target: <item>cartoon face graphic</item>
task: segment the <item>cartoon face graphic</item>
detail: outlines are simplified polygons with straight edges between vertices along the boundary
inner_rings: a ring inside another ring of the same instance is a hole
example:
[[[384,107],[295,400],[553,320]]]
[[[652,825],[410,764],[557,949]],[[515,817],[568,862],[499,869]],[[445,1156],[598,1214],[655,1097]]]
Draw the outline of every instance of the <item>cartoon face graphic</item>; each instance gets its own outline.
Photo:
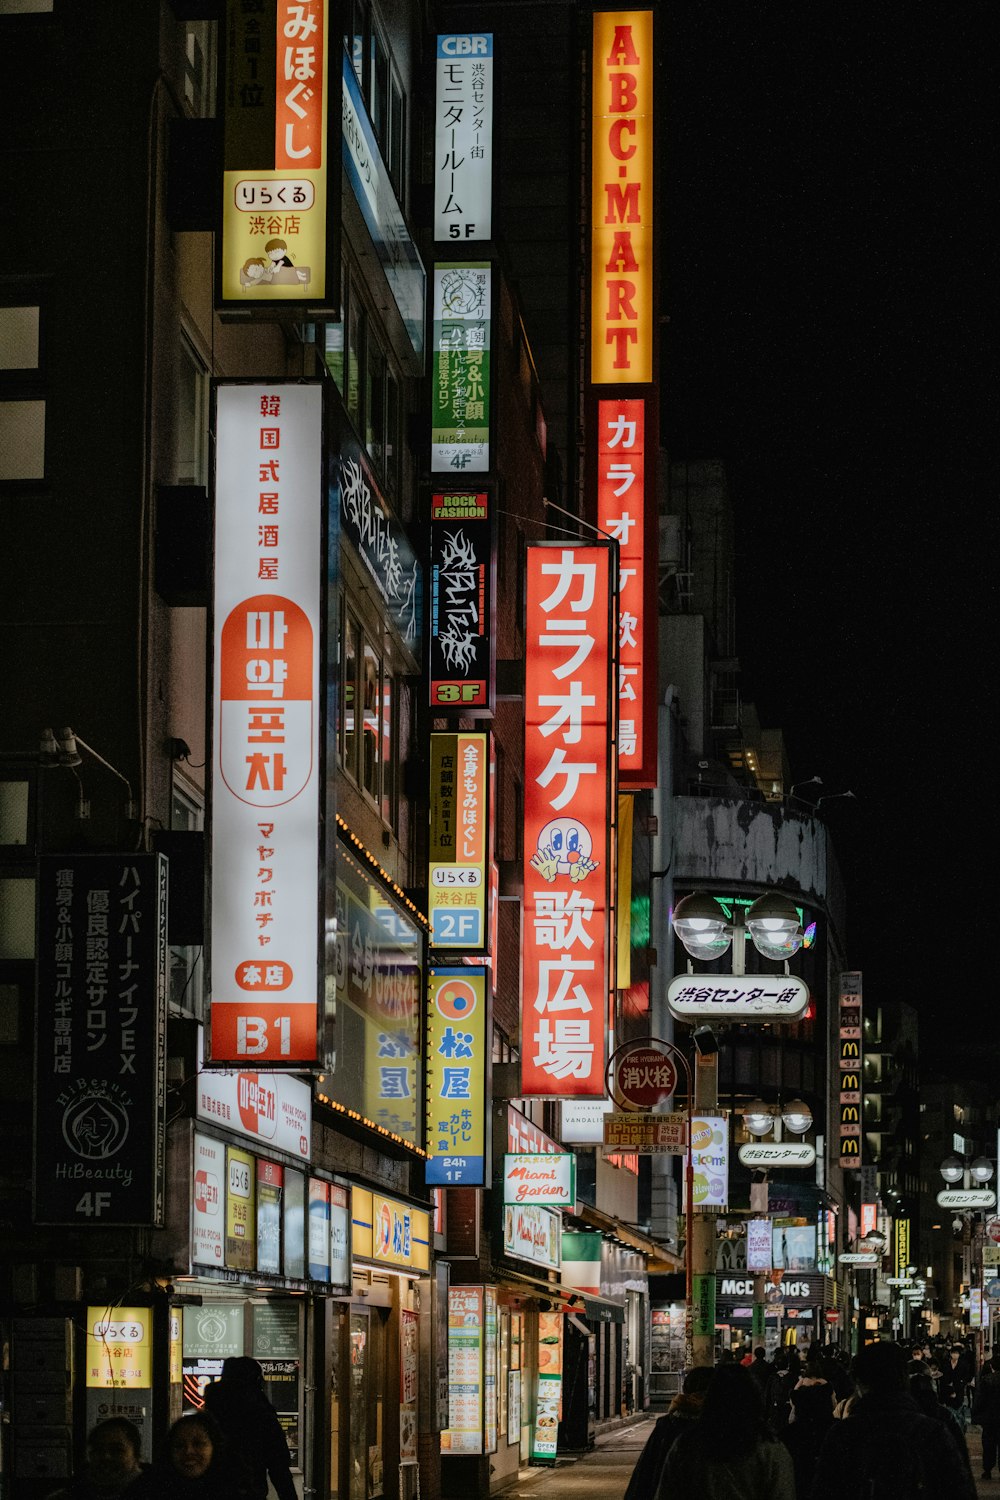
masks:
[[[548,821],[539,832],[536,852],[531,861],[532,866],[551,884],[559,875],[568,875],[572,881],[578,882],[598,866],[592,858],[593,840],[587,827],[571,816]]]

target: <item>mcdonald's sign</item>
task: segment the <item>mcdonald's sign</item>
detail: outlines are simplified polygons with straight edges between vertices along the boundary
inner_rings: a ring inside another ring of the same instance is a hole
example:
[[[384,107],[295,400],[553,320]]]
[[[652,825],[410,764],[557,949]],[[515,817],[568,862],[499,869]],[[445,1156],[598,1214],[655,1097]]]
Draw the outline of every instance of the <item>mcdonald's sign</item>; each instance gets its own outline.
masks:
[[[839,1107],[839,1159],[841,1167],[859,1168],[861,1161],[861,1144],[863,1125],[863,1104],[861,1086],[862,1047],[862,977],[859,971],[841,973],[839,996],[839,1054],[840,1076]]]

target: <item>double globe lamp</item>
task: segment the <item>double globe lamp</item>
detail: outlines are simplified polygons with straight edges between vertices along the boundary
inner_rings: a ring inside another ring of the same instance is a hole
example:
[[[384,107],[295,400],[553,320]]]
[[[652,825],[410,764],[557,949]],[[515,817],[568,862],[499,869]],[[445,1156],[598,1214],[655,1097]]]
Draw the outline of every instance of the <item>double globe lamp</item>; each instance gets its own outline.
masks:
[[[712,896],[698,892],[685,897],[678,903],[673,915],[673,927],[689,956],[699,961],[709,961],[727,952],[739,928],[744,926],[759,953],[769,959],[781,962],[796,953],[802,945],[804,936],[797,909],[789,899],[777,892],[767,892],[751,904],[741,922],[727,923],[717,902]]]

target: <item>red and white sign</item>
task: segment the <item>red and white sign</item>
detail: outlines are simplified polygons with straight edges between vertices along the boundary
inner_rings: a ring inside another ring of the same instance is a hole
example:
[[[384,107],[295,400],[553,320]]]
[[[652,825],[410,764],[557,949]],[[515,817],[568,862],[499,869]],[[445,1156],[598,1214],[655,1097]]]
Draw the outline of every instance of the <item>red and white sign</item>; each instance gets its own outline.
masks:
[[[316,749],[320,731],[319,661],[323,506],[322,394],[320,383],[219,384],[216,407],[214,713],[211,842],[211,1060],[274,1068],[300,1065],[317,1059],[319,820],[320,791]]]
[[[611,548],[606,545],[537,544],[528,547],[525,700],[524,939],[522,953],[522,1096],[604,1097],[605,1047],[609,1012],[608,929],[613,706],[610,677],[615,663],[609,626],[613,599]]]
[[[862,1238],[877,1230],[878,1226],[877,1222],[878,1212],[877,1204],[871,1203],[861,1203],[860,1208],[860,1234]]]
[[[632,786],[655,785],[655,743],[647,747],[644,716],[648,712],[647,693],[656,694],[655,630],[656,559],[646,557],[647,493],[645,400],[619,398],[597,402],[597,525],[619,543],[618,668],[618,769],[624,785]]]
[[[225,1147],[220,1141],[195,1133],[193,1162],[192,1243],[192,1260],[197,1263],[222,1267],[224,1263],[224,1187],[226,1178]]]
[[[670,1055],[660,1049],[656,1040],[639,1042],[618,1050],[611,1062],[613,1094],[624,1107],[638,1110],[651,1109],[669,1099],[674,1093],[677,1083],[677,1068]]]
[[[196,1113],[198,1119],[221,1126],[228,1130],[304,1161],[311,1159],[311,1090],[309,1084],[287,1074],[206,1069],[199,1067],[197,1082]]]

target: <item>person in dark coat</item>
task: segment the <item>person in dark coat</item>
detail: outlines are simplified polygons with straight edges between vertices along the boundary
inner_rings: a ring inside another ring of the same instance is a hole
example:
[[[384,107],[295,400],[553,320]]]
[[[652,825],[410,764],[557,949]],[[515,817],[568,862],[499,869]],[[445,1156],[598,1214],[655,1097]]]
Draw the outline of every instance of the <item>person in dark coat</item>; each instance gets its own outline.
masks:
[[[956,1444],[971,1479],[972,1471],[964,1430],[960,1421],[954,1412],[940,1401],[936,1392],[933,1378],[922,1372],[916,1375],[910,1374],[908,1378],[908,1388],[921,1411],[943,1424]],[[908,1368],[912,1369],[912,1363]]]
[[[983,1363],[976,1386],[972,1409],[972,1421],[982,1428],[983,1479],[990,1479],[997,1462],[1000,1443],[1000,1373],[991,1359]]]
[[[185,1414],[173,1424],[167,1436],[162,1455],[149,1471],[143,1474],[128,1491],[128,1500],[251,1500],[248,1474],[229,1449],[225,1438],[212,1417],[203,1412]]]
[[[651,1500],[654,1495],[669,1451],[675,1440],[691,1423],[700,1417],[705,1393],[713,1373],[712,1366],[696,1366],[685,1374],[681,1392],[674,1397],[666,1413],[658,1419],[640,1455],[625,1492],[624,1500]]]
[[[774,1434],[781,1436],[791,1415],[791,1395],[800,1375],[800,1361],[796,1351],[788,1349],[779,1349],[775,1356],[773,1369],[774,1375],[765,1412],[765,1417]]]
[[[847,1417],[832,1424],[821,1447],[809,1500],[866,1500],[871,1495],[888,1497],[924,1494],[946,1500],[976,1500],[975,1484],[953,1437],[940,1422],[922,1412],[906,1386],[907,1359],[900,1346],[885,1341],[866,1346],[854,1360],[854,1374],[860,1397]]]
[[[772,1435],[765,1422],[758,1389],[745,1367],[720,1365],[714,1372],[707,1389],[701,1419],[691,1424],[669,1450],[654,1500],[795,1500],[792,1464],[786,1447]]]
[[[262,1369],[258,1361],[248,1357],[231,1357],[224,1360],[221,1379],[206,1387],[204,1395],[205,1410],[216,1420],[235,1452],[239,1454],[250,1471],[252,1500],[267,1500],[269,1476],[279,1500],[298,1500],[292,1473],[288,1445],[274,1408],[266,1398]]]
[[[766,1416],[770,1407],[771,1388],[775,1375],[774,1366],[769,1363],[766,1356],[766,1350],[762,1345],[754,1349],[752,1362],[748,1367],[750,1375],[754,1379],[761,1396]]]
[[[800,1500],[806,1500],[809,1494],[820,1449],[834,1417],[835,1394],[832,1384],[826,1379],[825,1362],[818,1345],[810,1347],[801,1376],[791,1393],[791,1414],[781,1436],[791,1455],[795,1476],[796,1493]]]

